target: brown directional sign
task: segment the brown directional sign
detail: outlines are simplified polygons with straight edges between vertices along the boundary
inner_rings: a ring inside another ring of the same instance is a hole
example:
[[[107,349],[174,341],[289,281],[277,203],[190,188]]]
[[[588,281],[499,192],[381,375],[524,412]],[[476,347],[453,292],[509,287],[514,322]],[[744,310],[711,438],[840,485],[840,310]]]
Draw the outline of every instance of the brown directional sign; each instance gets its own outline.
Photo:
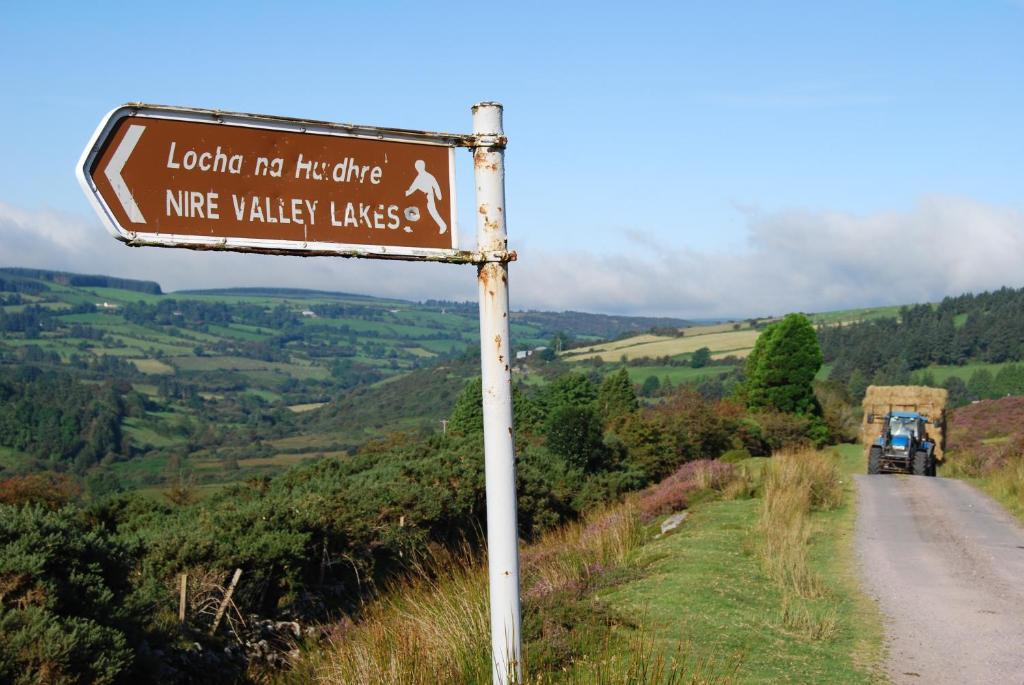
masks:
[[[442,259],[458,252],[453,148],[468,144],[465,136],[365,127],[211,111],[128,104],[107,115],[84,153],[78,169],[79,180],[106,225],[119,240],[132,244],[279,253]]]

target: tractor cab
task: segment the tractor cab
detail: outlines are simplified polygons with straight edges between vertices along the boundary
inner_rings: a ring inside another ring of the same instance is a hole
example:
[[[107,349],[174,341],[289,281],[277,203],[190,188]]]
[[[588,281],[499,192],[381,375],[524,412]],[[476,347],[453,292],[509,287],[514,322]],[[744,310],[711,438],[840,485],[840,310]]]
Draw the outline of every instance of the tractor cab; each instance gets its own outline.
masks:
[[[889,413],[887,430],[892,437],[906,437],[912,439],[920,439],[925,432],[924,425],[927,421],[927,419],[917,414],[906,412]]]

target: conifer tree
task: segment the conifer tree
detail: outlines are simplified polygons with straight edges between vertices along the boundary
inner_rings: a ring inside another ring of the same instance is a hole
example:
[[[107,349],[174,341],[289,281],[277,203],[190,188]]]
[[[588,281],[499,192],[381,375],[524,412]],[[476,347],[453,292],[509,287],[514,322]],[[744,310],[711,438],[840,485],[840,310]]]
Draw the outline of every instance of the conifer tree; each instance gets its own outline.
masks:
[[[623,368],[605,377],[598,392],[597,403],[601,418],[606,422],[623,415],[638,410],[639,404],[635,391],[626,369]]]
[[[747,361],[747,405],[753,409],[775,409],[779,411],[806,415],[816,413],[818,408],[813,389],[813,381],[823,361],[822,354],[814,327],[803,314],[789,314],[784,319],[769,326],[758,339]]]

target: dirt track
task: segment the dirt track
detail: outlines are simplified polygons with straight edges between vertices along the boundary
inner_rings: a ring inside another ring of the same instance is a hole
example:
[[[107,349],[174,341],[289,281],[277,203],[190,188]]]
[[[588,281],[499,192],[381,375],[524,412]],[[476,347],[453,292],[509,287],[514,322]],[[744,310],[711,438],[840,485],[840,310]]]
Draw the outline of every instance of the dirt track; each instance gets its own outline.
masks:
[[[859,500],[856,540],[861,569],[868,593],[877,599],[886,618],[887,670],[894,683],[942,684],[949,683],[1024,683],[1024,529],[993,501],[965,483],[950,479],[885,475],[857,477]]]

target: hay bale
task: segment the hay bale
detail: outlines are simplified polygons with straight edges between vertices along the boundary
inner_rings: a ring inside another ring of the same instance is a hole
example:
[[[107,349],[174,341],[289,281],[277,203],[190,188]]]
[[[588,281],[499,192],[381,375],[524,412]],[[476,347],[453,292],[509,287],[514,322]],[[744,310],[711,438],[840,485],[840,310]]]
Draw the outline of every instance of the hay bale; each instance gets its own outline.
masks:
[[[869,386],[862,405],[864,411],[860,437],[862,444],[869,445],[882,430],[879,423],[869,424],[867,420],[870,414],[881,416],[891,411],[907,411],[920,413],[932,420],[928,427],[928,433],[936,442],[935,455],[942,460],[945,447],[945,410],[948,399],[948,390],[923,386]]]

